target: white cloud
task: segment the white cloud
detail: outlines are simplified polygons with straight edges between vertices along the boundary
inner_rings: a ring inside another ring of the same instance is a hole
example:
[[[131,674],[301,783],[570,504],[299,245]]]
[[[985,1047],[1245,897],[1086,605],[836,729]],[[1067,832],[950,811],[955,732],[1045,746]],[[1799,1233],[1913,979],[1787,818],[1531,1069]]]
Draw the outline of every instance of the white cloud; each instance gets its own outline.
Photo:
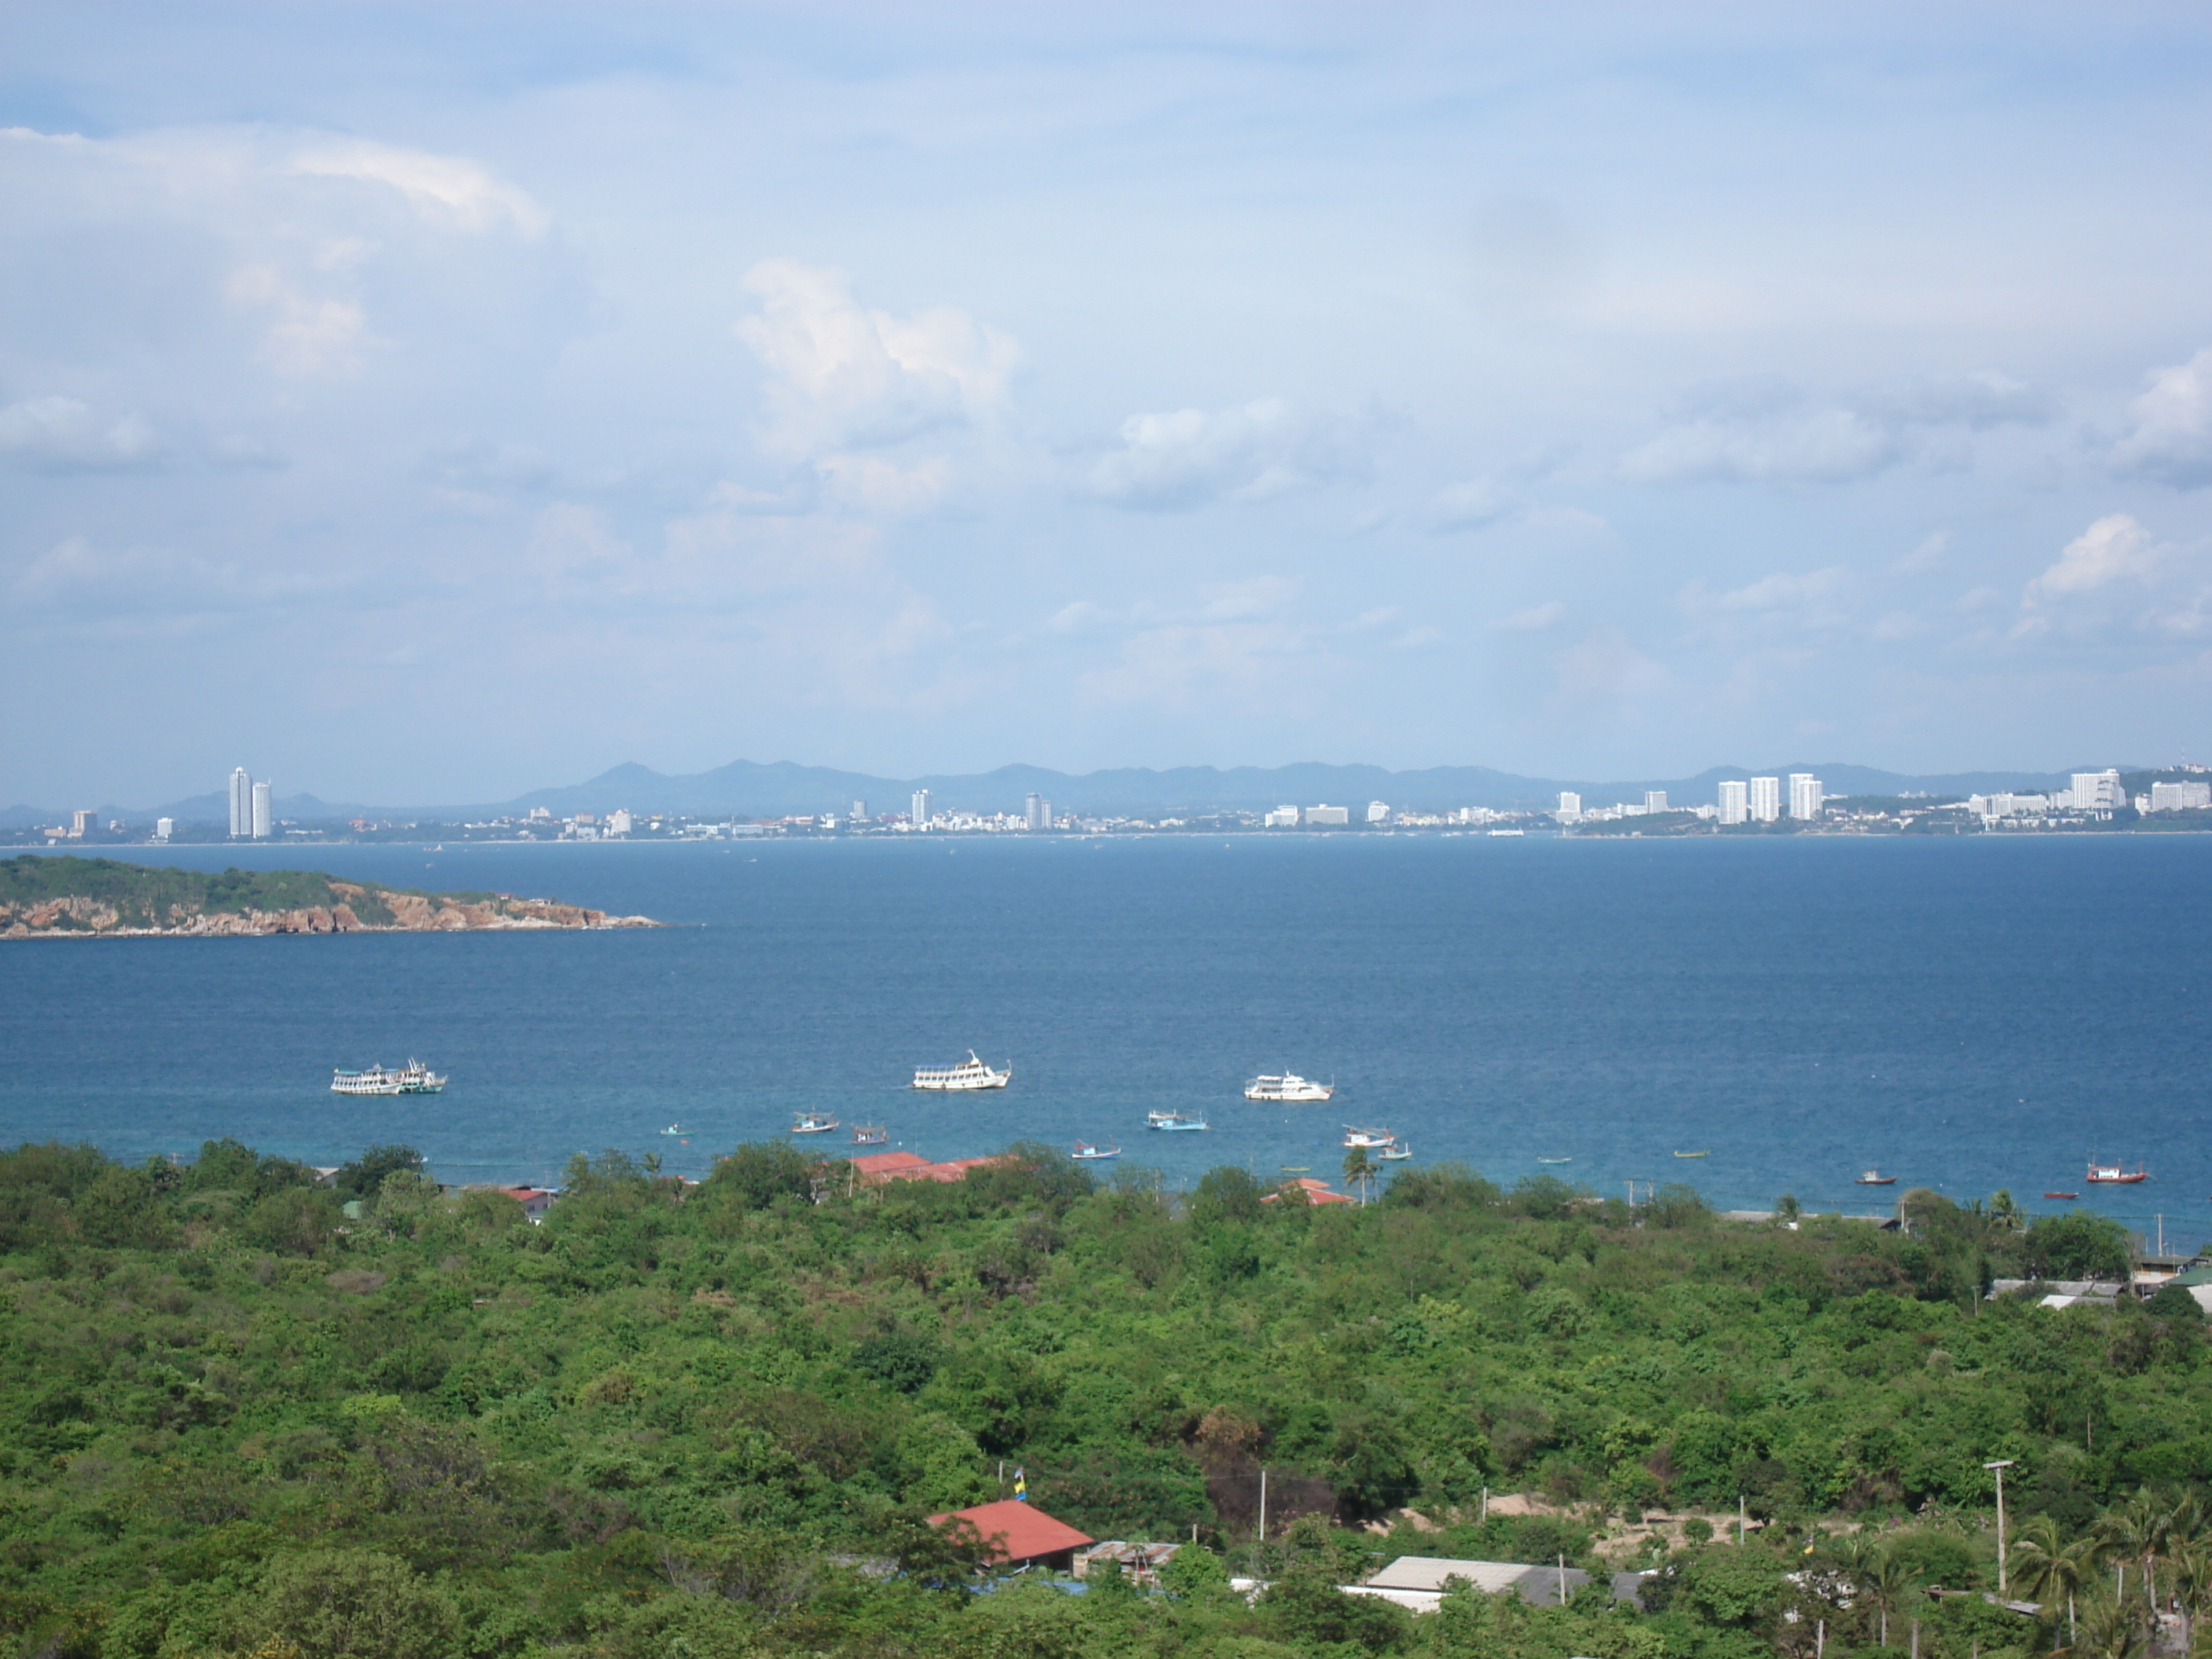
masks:
[[[1897,433],[1852,410],[1836,409],[1791,414],[1760,422],[1703,417],[1672,428],[1623,457],[1620,471],[1630,482],[1656,483],[1709,482],[1839,483],[1866,477],[1887,468],[1901,458],[1903,452]]]
[[[1089,493],[1121,506],[1153,510],[1186,509],[1217,501],[1255,502],[1357,473],[1362,462],[1356,442],[1340,422],[1308,416],[1281,398],[1260,398],[1240,407],[1211,411],[1194,409],[1133,415],[1120,427],[1121,447],[1099,458],[1088,475]]]
[[[1831,609],[1844,584],[1848,573],[1841,567],[1832,567],[1802,574],[1776,573],[1747,586],[1717,595],[1705,602],[1707,608],[1727,611],[1770,613],[1780,611],[1826,612]]]
[[[31,562],[15,580],[15,593],[28,608],[95,618],[152,618],[185,629],[212,615],[252,611],[343,588],[350,580],[341,573],[325,570],[258,570],[235,562],[166,548],[132,547],[118,552],[103,550],[82,535],[68,538]]]
[[[503,219],[526,235],[540,234],[549,223],[546,214],[521,190],[496,178],[477,165],[458,158],[396,148],[361,140],[319,142],[292,157],[288,170],[295,174],[345,178],[382,184],[397,190],[416,209],[440,213],[471,230],[485,230]]]
[[[1514,493],[1486,478],[1477,478],[1449,485],[1437,492],[1431,504],[1429,520],[1431,529],[1441,534],[1474,530],[1498,523],[1518,511],[1522,503]]]
[[[2154,370],[2148,377],[2148,387],[2130,406],[2136,425],[2112,450],[2112,464],[2122,473],[2152,478],[2185,489],[2212,484],[2212,348],[2198,351],[2188,362]]]
[[[1515,611],[1507,617],[1503,625],[1507,629],[1522,632],[1540,632],[1553,628],[1567,617],[1567,606],[1561,601],[1554,599]]]
[[[254,264],[235,270],[228,289],[234,301],[270,313],[273,318],[264,334],[260,355],[264,362],[282,374],[301,377],[346,376],[362,367],[362,349],[368,342],[365,311],[353,301],[303,295],[272,265]]]
[[[785,459],[817,459],[840,448],[893,445],[940,428],[981,425],[1003,417],[1011,410],[1011,379],[1020,354],[1014,340],[955,308],[939,308],[904,317],[863,308],[852,298],[843,273],[781,258],[757,264],[746,274],[743,288],[760,300],[760,310],[738,322],[735,331],[769,371],[771,422],[762,435],[765,447]]]
[[[52,395],[30,399],[0,408],[0,459],[32,471],[48,473],[143,470],[158,462],[161,450],[149,425],[136,413],[115,416],[101,415],[80,400]]]
[[[1620,473],[1632,483],[1845,483],[1869,477],[1911,459],[1955,470],[1972,458],[1965,434],[2008,424],[2033,424],[2049,419],[2049,399],[2026,384],[1993,370],[1925,377],[1859,390],[1820,406],[1786,383],[1764,380],[1707,390],[1680,420],[1622,458]]]
[[[2114,514],[2094,522],[2062,551],[2059,559],[2029,583],[2023,596],[2023,605],[2033,608],[2069,596],[2087,593],[2124,580],[2145,578],[2155,568],[2159,556],[2145,527],[2128,514]]]
[[[1909,553],[1897,562],[1892,568],[1895,573],[1908,574],[1923,574],[1936,569],[1942,564],[1949,549],[1948,532],[1938,531],[1928,535]]]

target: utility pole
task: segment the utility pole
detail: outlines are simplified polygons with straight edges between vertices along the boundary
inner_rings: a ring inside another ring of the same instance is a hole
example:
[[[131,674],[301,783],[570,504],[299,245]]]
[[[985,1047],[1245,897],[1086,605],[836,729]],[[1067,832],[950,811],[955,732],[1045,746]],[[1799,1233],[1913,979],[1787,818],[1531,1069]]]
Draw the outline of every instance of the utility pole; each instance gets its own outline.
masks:
[[[1258,1539],[1261,1543],[1264,1543],[1267,1523],[1267,1474],[1264,1465],[1260,1473],[1259,1522]]]
[[[1739,1533],[1738,1542],[1740,1548],[1747,1542],[1747,1511],[1746,1498],[1740,1493],[1739,1501]]]
[[[1488,1489],[1486,1486],[1482,1488],[1480,1516],[1480,1522],[1486,1524],[1488,1504]]]
[[[1558,1604],[1563,1607],[1566,1605],[1567,1593],[1565,1574],[1564,1557],[1563,1553],[1557,1557],[1558,1572]]]
[[[2014,1466],[2015,1460],[1999,1460],[1985,1463],[1984,1467],[1995,1474],[1996,1486],[1997,1552],[1996,1559],[1998,1597],[2002,1600],[2008,1596],[2006,1522],[2003,1492],[2003,1469]]]

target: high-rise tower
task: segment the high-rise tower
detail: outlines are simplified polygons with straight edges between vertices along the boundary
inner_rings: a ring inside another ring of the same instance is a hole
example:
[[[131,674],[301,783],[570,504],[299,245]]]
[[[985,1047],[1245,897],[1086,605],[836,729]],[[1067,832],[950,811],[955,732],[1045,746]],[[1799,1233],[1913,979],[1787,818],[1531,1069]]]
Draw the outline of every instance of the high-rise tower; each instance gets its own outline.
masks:
[[[252,779],[243,767],[234,769],[229,780],[229,835],[234,837],[243,837],[251,835],[252,820]]]

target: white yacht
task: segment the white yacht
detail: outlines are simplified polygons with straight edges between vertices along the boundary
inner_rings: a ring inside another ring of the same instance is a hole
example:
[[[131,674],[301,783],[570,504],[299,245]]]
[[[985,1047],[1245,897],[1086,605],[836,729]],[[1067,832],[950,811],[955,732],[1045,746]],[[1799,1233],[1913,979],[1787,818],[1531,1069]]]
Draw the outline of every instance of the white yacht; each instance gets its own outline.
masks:
[[[918,1090],[959,1091],[1005,1088],[1011,1079],[1011,1060],[1004,1070],[994,1070],[971,1050],[966,1062],[949,1068],[916,1068],[911,1086]]]
[[[1261,1075],[1249,1080],[1244,1091],[1244,1098],[1257,1102],[1317,1103],[1328,1101],[1334,1094],[1334,1084],[1325,1085],[1307,1079],[1296,1074],[1286,1073],[1279,1075]]]

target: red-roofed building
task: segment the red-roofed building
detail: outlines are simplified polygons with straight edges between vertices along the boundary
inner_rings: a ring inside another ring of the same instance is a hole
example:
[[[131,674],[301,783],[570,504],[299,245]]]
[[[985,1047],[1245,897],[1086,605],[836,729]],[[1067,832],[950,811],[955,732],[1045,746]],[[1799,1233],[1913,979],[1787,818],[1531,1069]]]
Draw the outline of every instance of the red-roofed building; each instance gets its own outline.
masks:
[[[521,1205],[526,1217],[533,1222],[540,1222],[558,1195],[556,1190],[520,1187],[491,1188],[513,1199]]]
[[[1008,1499],[928,1517],[931,1524],[941,1526],[954,1519],[969,1522],[992,1547],[990,1559],[1010,1565],[1039,1565],[1063,1571],[1072,1569],[1074,1552],[1096,1540],[1023,1500]]]
[[[1281,1191],[1267,1194],[1261,1199],[1262,1203],[1273,1203],[1291,1188],[1303,1189],[1307,1204],[1316,1206],[1348,1203],[1356,1201],[1348,1195],[1333,1191],[1324,1182],[1308,1177],[1299,1177],[1282,1184]]]
[[[933,1163],[910,1152],[902,1151],[857,1157],[849,1160],[863,1184],[883,1184],[894,1180],[924,1180],[953,1183],[963,1180],[970,1169],[991,1165],[1000,1161],[999,1158],[981,1158]]]

